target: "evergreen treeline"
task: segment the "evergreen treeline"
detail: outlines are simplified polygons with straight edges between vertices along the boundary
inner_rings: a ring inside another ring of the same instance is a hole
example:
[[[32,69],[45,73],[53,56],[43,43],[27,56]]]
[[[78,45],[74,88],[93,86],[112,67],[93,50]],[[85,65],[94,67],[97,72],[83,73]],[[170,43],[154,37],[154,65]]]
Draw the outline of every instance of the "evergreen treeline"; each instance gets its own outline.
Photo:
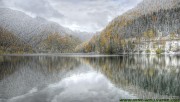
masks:
[[[152,12],[148,14],[137,17],[137,15],[133,20],[132,16],[137,14],[137,12],[131,13],[128,15],[123,15],[118,17],[111,22],[100,34],[101,35],[95,35],[90,41],[85,43],[81,45],[76,48],[76,51],[87,52],[91,52],[110,53],[122,53],[124,49],[125,45],[127,47],[126,50],[129,50],[134,47],[133,42],[129,41],[128,42],[124,39],[135,38],[136,38],[137,42],[143,37],[147,39],[152,39],[159,36],[161,36],[157,33],[160,32],[162,33],[161,37],[166,36],[170,34],[180,34],[180,9],[179,7],[177,8],[168,9],[164,10],[160,9],[160,10],[156,12]]]

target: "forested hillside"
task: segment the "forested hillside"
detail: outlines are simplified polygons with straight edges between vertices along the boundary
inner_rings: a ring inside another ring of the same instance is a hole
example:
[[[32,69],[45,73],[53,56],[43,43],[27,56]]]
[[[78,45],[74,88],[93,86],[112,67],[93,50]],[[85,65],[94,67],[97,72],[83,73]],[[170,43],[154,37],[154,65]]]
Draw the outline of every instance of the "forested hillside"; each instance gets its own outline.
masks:
[[[57,33],[53,33],[49,34],[46,38],[42,39],[39,38],[41,37],[36,36],[35,38],[35,35],[33,40],[37,41],[36,40],[36,39],[38,40],[37,45],[33,46],[29,43],[25,42],[14,34],[3,28],[0,28],[0,54],[11,53],[50,53],[48,52],[55,53],[63,53],[74,52],[75,47],[82,42],[77,38],[73,38],[72,36],[65,35],[67,36],[62,36],[61,34]]]
[[[73,38],[72,36],[62,36],[58,33],[53,33],[55,34],[50,34],[47,38],[41,41],[40,44],[37,45],[37,50],[41,52],[49,52],[64,53],[68,53],[72,52],[70,53],[74,52],[75,47],[82,42],[77,38]]]
[[[50,53],[59,52],[63,53],[68,52],[73,52],[76,46],[81,43],[80,37],[76,36],[77,32],[76,33],[68,29],[63,27],[56,23],[48,21],[47,20],[40,17],[33,18],[27,15],[22,12],[5,8],[0,8],[0,26],[1,30],[0,35],[1,35],[0,40],[1,47],[0,49],[2,53],[15,53],[19,52],[24,53],[31,53],[29,52],[37,53],[41,52]]]
[[[31,17],[20,11],[13,10],[5,8],[0,8],[0,22],[1,36],[0,41],[1,46],[0,48],[1,52],[15,53],[18,52],[30,52],[37,53],[41,52],[46,53],[56,53],[83,52],[87,53],[91,52],[104,53],[114,54],[129,53],[149,53],[176,52],[180,52],[180,0],[144,0],[134,8],[117,17],[110,22],[102,31],[95,34],[88,33],[84,32],[74,32],[69,29],[65,28],[58,24],[54,22],[48,21],[41,17]],[[89,38],[94,35],[91,39]],[[80,42],[85,41],[82,43]],[[88,34],[88,36],[85,35]]]
[[[29,53],[33,51],[32,47],[28,44],[24,42],[20,39],[14,35],[3,28],[0,27],[0,54],[7,53],[20,53],[24,52]]]
[[[93,37],[90,41],[83,44],[79,48],[78,46],[77,51],[88,52],[112,53],[120,53],[134,51],[137,49],[141,49],[136,47],[138,43],[139,44],[139,46],[143,39],[144,40],[147,41],[152,42],[152,40],[157,40],[159,36],[161,38],[168,36],[168,35],[173,36],[177,38],[179,38],[180,34],[180,10],[178,0],[161,0],[162,2],[163,3],[159,3],[155,0],[151,1],[152,0],[144,0],[144,1],[137,6],[137,7],[118,17],[113,20],[100,34]],[[156,9],[154,5],[151,10],[151,8],[144,6],[148,4],[152,7],[152,4],[157,4],[157,8]],[[147,48],[143,50],[150,50]],[[168,5],[165,3],[169,3]],[[161,4],[165,4],[164,6]],[[180,49],[175,49],[178,50]]]

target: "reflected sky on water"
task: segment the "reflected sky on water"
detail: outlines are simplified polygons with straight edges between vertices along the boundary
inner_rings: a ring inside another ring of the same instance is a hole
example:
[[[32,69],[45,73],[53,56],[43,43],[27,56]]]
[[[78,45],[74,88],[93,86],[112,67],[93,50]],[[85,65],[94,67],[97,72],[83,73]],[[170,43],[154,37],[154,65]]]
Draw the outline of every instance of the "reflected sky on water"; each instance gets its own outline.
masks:
[[[47,56],[0,56],[0,97],[1,101],[14,102],[72,102],[92,102],[90,101],[116,102],[120,99],[131,99],[142,98],[146,99],[153,98],[179,98],[180,94],[180,84],[179,80],[180,74],[179,70],[180,66],[180,55],[173,56],[139,55],[121,56],[82,57]]]

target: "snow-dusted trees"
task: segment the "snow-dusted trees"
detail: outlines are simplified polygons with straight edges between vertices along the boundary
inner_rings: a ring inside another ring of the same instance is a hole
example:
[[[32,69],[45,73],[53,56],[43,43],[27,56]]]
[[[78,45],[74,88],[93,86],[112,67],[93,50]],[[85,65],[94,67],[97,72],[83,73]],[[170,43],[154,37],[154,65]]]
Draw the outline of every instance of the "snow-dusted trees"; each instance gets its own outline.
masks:
[[[93,49],[90,50],[90,52],[94,52],[107,53],[122,53],[125,51],[129,51],[133,49],[135,45],[141,43],[133,42],[133,41],[143,38],[146,40],[151,41],[155,39],[157,37],[163,37],[171,34],[178,35],[180,34],[180,10],[179,6],[174,8],[168,9],[159,9],[156,11],[147,13],[141,16],[142,12],[143,11],[137,10],[133,12],[127,13],[116,18],[101,32],[98,39],[96,37],[96,43],[92,43],[93,39],[93,38],[88,42],[85,45],[98,46],[98,52]],[[135,38],[132,42],[131,38]],[[159,41],[160,43],[160,38]]]

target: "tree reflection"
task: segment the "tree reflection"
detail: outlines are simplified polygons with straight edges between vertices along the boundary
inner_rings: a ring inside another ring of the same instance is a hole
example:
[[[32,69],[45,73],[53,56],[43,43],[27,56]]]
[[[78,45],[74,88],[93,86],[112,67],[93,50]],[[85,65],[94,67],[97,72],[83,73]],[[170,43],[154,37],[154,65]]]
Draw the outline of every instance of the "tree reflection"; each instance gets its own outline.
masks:
[[[163,95],[174,96],[180,96],[180,83],[179,78],[180,80],[180,74],[179,70],[180,66],[180,56],[159,56],[153,55],[155,56],[143,55],[134,55],[130,56],[110,57],[89,58],[83,58],[83,60],[91,65],[95,68],[100,71],[110,80],[116,85],[120,87],[124,86],[133,85],[139,87],[144,90],[156,93]]]
[[[76,69],[80,64],[81,63],[74,58],[66,57],[46,56],[25,56],[27,57],[21,56],[6,56],[2,57],[1,55],[0,60],[0,96],[4,98],[8,98],[24,94],[30,91],[32,88],[37,87],[41,89],[42,88],[49,84],[59,81],[63,78],[68,76],[68,73]]]
[[[12,56],[14,57],[6,56],[0,56],[0,96],[4,98],[8,98],[24,94],[30,91],[33,87],[37,87],[39,91],[40,90],[47,85],[57,82],[70,75],[75,72],[76,69],[81,72],[84,72],[78,69],[81,65],[87,64],[92,66],[95,70],[99,71],[105,75],[113,84],[122,89],[128,89],[130,85],[139,89],[157,94],[171,96],[180,96],[180,84],[179,80],[180,78],[180,70],[179,72],[180,64],[180,56],[162,56],[150,55],[152,56],[146,55],[133,55],[129,56],[125,56],[103,57],[80,57],[82,58],[75,57],[41,56],[25,56],[27,57],[19,56]],[[143,94],[138,89],[137,94]],[[127,91],[131,91],[134,89],[130,89]]]

